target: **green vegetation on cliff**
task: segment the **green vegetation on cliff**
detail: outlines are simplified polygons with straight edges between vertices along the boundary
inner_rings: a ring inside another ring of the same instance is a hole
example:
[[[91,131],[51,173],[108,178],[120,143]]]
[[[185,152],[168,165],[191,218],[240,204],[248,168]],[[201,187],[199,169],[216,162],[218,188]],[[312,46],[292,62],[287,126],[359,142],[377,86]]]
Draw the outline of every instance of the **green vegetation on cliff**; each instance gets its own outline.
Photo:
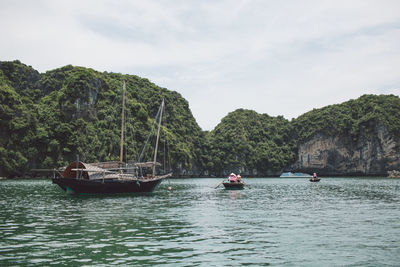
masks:
[[[392,95],[364,95],[357,99],[310,111],[289,122],[281,116],[271,117],[266,114],[259,114],[253,111],[240,109],[228,114],[214,130],[209,133],[206,144],[208,148],[208,157],[204,156],[207,163],[207,170],[217,175],[233,170],[254,175],[279,175],[284,169],[289,170],[291,165],[296,161],[297,157],[298,146],[308,141],[316,134],[322,134],[328,137],[338,137],[349,145],[349,149],[356,148],[358,141],[372,140],[377,133],[376,130],[380,125],[384,126],[397,143],[394,153],[400,154],[400,97]]]
[[[266,114],[259,114],[254,111],[239,109],[230,113],[218,124],[214,130],[210,132],[208,142],[209,146],[208,163],[207,167],[213,173],[220,175],[224,172],[232,171],[250,173],[254,175],[261,173],[265,174],[279,172],[287,165],[295,160],[294,145],[290,135],[291,127],[290,122],[281,116],[275,117],[271,117]]]
[[[368,133],[378,122],[382,123],[398,142],[400,139],[400,97],[392,95],[364,95],[357,99],[345,102],[341,104],[332,105],[319,109],[315,109],[300,116],[292,122],[294,129],[295,137],[299,143],[303,142],[307,140],[316,133],[323,133],[329,136],[338,135],[350,136],[353,141],[357,141],[361,131]]]
[[[0,175],[10,176],[21,175],[32,168],[52,168],[56,166],[62,166],[75,159],[77,153],[86,162],[118,160],[119,152],[121,105],[121,91],[123,80],[127,84],[126,125],[126,159],[137,160],[152,124],[153,119],[163,98],[167,102],[164,131],[161,141],[163,145],[160,152],[162,158],[167,154],[172,168],[176,169],[183,168],[190,169],[193,162],[200,157],[197,153],[203,137],[203,133],[191,114],[187,101],[179,94],[157,86],[147,80],[136,76],[111,73],[101,73],[88,68],[68,66],[47,72],[32,80],[32,69],[17,61],[0,63],[1,114],[0,121],[2,129],[0,141]],[[150,158],[152,152],[148,150],[144,157]]]
[[[167,164],[171,166],[176,175],[189,174],[196,175],[226,175],[232,171],[244,173],[248,175],[276,175],[285,169],[289,169],[296,160],[299,145],[309,140],[316,134],[323,134],[327,136],[342,136],[351,143],[356,143],[360,137],[367,138],[373,134],[376,126],[383,125],[398,144],[400,137],[400,97],[392,95],[364,95],[357,99],[310,111],[289,122],[281,116],[273,117],[250,110],[239,109],[230,113],[210,132],[203,132],[194,119],[187,102],[179,93],[159,87],[147,80],[137,76],[114,73],[100,72],[87,68],[68,65],[42,74],[18,61],[0,63],[0,176],[20,176],[33,168],[51,168],[68,164],[78,153],[85,162],[118,160],[119,154],[121,99],[121,89],[124,80],[127,88],[125,158],[137,161],[162,98],[166,100],[166,112],[161,141],[160,157],[170,159]],[[151,150],[146,150],[144,159],[151,157]],[[400,145],[397,145],[395,153],[399,153]]]

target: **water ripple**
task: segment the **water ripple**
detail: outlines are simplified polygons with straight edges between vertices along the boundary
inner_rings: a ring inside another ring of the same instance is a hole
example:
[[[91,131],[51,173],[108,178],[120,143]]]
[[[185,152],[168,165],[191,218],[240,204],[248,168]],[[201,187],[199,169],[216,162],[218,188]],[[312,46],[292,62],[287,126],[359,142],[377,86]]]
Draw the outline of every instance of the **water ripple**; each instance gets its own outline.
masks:
[[[154,193],[134,195],[100,196],[81,196],[67,195],[48,180],[0,180],[0,266],[41,266],[45,265],[74,266],[93,266],[128,265],[151,266],[155,265],[184,266],[272,266],[396,266],[400,260],[400,180],[375,179],[335,178],[324,179],[319,183],[310,183],[305,179],[290,179],[267,178],[245,180],[252,188],[239,191],[230,191],[213,188],[219,183],[220,179],[172,179],[162,184]],[[166,189],[172,186],[172,191]]]

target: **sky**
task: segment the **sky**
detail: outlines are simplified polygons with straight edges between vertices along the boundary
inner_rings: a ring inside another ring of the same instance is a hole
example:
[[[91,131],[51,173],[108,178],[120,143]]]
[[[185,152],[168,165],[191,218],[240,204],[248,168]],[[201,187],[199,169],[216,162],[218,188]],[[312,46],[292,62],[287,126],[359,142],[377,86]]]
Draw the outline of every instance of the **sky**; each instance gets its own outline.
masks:
[[[136,75],[148,79],[157,85],[180,93],[188,102],[195,119],[203,130],[212,130],[228,113],[240,108],[249,109],[272,116],[281,115],[290,120],[310,110],[355,99],[364,94],[389,94],[400,95],[400,1],[375,0],[288,1],[258,0],[96,0],[0,0],[0,61],[19,60],[40,72],[44,72],[70,64],[92,68],[96,70]]]

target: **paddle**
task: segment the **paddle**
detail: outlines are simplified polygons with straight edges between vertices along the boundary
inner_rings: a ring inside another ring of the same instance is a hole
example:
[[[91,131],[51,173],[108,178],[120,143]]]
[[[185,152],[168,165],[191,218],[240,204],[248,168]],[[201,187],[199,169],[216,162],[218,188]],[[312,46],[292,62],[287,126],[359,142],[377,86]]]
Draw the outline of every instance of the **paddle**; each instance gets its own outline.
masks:
[[[222,182],[218,184],[215,188],[215,189],[219,187],[224,181],[222,181]]]
[[[250,190],[251,188],[249,184],[248,186],[248,184],[243,182],[243,184],[249,188]]]

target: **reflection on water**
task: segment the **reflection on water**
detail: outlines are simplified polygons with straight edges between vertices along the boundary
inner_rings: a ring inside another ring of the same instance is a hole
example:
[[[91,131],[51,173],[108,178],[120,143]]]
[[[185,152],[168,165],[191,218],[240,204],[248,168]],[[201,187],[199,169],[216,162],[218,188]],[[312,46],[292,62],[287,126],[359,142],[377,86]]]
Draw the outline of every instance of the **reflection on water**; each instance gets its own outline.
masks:
[[[229,190],[229,194],[231,199],[236,199],[240,198],[241,191],[237,190]]]
[[[100,196],[79,196],[66,194],[48,180],[0,180],[0,266],[87,265],[134,265],[147,266],[165,264],[173,266],[227,266],[246,265],[263,266],[267,265],[286,266],[396,266],[400,260],[400,180],[380,179],[326,178],[319,183],[311,183],[306,179],[297,178],[291,179],[268,178],[264,179],[245,179],[252,189],[236,190],[213,189],[219,183],[219,179],[174,179],[162,183],[154,193],[134,195]]]

